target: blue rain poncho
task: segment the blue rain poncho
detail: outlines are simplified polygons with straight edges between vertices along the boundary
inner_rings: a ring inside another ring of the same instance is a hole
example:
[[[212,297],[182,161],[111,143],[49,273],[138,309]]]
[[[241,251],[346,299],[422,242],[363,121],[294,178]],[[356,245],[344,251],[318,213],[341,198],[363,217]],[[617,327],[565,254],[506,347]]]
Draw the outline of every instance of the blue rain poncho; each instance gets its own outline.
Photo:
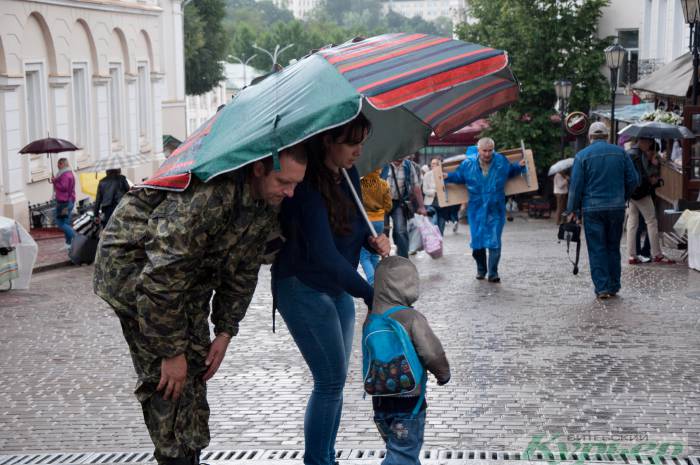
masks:
[[[501,248],[501,236],[505,221],[505,183],[511,177],[521,174],[526,169],[517,163],[511,164],[505,156],[495,151],[487,176],[483,175],[479,162],[478,153],[476,146],[472,146],[467,149],[467,157],[454,172],[450,173],[444,182],[447,182],[466,185],[469,194],[468,213],[471,237],[470,245],[472,249],[493,248]]]

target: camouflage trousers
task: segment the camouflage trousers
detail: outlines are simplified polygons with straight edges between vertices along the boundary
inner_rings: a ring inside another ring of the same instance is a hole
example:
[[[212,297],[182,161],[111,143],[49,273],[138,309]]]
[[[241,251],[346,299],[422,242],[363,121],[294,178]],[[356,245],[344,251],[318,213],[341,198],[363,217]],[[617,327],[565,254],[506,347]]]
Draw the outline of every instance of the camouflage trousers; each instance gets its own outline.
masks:
[[[208,423],[210,410],[206,398],[206,384],[201,378],[206,369],[204,363],[207,353],[190,349],[185,353],[188,366],[187,378],[181,395],[177,401],[163,399],[162,392],[155,391],[160,379],[161,358],[150,352],[139,330],[137,321],[119,316],[124,336],[128,344],[134,367],[138,377],[135,394],[142,407],[145,423],[155,447],[154,455],[159,464],[171,463],[176,458],[193,459],[188,463],[197,463],[198,452],[208,446],[210,437]]]

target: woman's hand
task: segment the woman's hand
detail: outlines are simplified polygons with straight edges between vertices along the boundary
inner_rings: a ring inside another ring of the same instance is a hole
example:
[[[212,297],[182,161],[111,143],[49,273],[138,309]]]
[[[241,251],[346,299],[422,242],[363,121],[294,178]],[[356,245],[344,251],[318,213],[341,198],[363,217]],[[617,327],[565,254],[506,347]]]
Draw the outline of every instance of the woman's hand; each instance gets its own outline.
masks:
[[[369,244],[374,248],[377,253],[383,257],[385,257],[389,255],[391,249],[390,242],[387,236],[383,234],[381,234],[376,237],[370,237],[368,240]]]

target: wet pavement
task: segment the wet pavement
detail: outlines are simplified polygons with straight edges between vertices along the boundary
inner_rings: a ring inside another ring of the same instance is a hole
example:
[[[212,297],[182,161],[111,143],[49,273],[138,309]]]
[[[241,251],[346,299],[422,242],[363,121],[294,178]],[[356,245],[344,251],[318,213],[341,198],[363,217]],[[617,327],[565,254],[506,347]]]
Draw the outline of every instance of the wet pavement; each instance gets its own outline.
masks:
[[[573,276],[562,244],[557,244],[553,222],[518,217],[506,226],[499,284],[477,281],[463,225],[458,235],[447,229],[445,257],[436,261],[421,253],[414,258],[421,274],[421,297],[416,307],[425,313],[446,348],[454,375],[447,387],[429,386],[425,448],[523,451],[530,444],[550,441],[573,449],[575,442],[682,443],[681,456],[700,453],[700,299],[700,274],[682,265],[623,265],[623,287],[619,298],[599,303],[594,297],[584,249],[580,275]],[[92,266],[62,268],[33,276],[32,290],[0,294],[0,369],[3,375],[0,385],[0,452],[146,450],[152,447],[133,396],[134,374],[116,317],[91,291]],[[251,307],[219,373],[209,384],[212,438],[210,449],[302,449],[302,430],[305,402],[311,387],[310,375],[279,316],[277,334],[271,332],[269,269],[264,269]],[[371,419],[370,401],[362,397],[358,332],[345,397],[345,408],[338,439],[339,449],[383,447]],[[365,309],[358,303],[358,331]]]

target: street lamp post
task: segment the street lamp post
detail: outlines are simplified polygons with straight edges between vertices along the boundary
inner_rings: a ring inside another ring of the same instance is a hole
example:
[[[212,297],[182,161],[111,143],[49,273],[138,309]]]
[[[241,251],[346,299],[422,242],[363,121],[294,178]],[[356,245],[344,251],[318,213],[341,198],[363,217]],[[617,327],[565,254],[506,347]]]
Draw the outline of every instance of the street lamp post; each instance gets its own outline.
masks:
[[[561,159],[563,159],[564,155],[566,131],[565,126],[565,117],[572,88],[572,84],[571,81],[565,80],[559,80],[554,82],[555,92],[558,102],[560,116],[561,130],[562,130],[560,147],[561,153]]]
[[[241,60],[239,57],[228,54],[228,58],[231,59],[238,61],[242,66],[243,70],[243,87],[247,87],[247,79],[246,74],[248,63],[252,60],[257,56],[257,54],[253,54],[253,55],[246,59],[244,54],[244,60]]]
[[[611,143],[616,144],[617,142],[617,136],[615,116],[615,101],[618,77],[618,71],[623,62],[626,52],[625,48],[615,42],[614,44],[608,47],[604,51],[607,65],[610,70],[611,107]]]
[[[265,49],[260,47],[253,43],[253,48],[262,52],[268,55],[272,61],[271,71],[274,71],[278,56],[288,49],[294,46],[293,42],[292,44],[285,45],[281,50],[279,44],[276,45],[274,51],[272,53]]]
[[[681,0],[681,4],[685,20],[690,29],[690,39],[689,48],[693,55],[692,93],[692,104],[697,106],[698,100],[698,67],[700,63],[700,56],[699,52],[700,42],[700,0]]]

